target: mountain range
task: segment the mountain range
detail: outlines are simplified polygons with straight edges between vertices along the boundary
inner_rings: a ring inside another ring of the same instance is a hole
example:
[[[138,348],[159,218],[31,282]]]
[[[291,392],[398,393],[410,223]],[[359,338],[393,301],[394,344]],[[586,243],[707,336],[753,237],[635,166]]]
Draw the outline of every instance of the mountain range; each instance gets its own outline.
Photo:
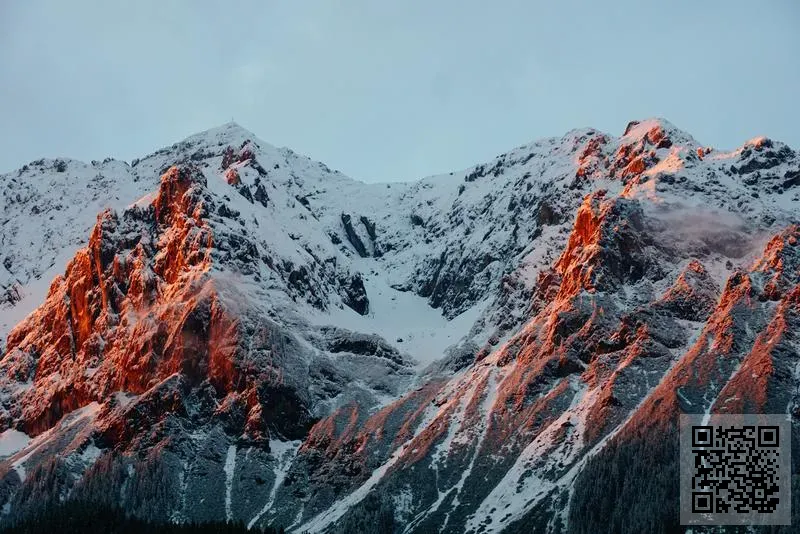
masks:
[[[732,151],[706,146],[661,118],[631,122],[619,138],[587,127],[525,145],[465,170],[403,183],[362,183],[288,149],[271,146],[233,122],[204,132],[131,162],[41,159],[0,177],[0,520],[9,525],[45,506],[74,501],[120,508],[133,516],[155,522],[238,521],[252,528],[284,528],[287,532],[510,533],[675,532],[678,525],[678,416],[683,413],[800,413],[800,154],[779,141],[758,136]]]

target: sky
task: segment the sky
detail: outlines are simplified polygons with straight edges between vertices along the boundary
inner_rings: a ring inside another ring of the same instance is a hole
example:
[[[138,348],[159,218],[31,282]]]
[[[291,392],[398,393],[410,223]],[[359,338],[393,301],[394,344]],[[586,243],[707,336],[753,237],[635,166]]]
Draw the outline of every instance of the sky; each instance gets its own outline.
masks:
[[[0,173],[42,157],[70,157],[86,161],[111,157],[130,161],[195,133],[233,120],[273,145],[290,147],[352,177],[369,182],[407,180],[466,168],[533,140],[588,126],[619,136],[630,120],[663,116],[707,146],[731,149],[760,134],[800,147],[800,3],[795,0],[551,1],[382,1],[269,1],[139,0],[135,2],[0,0]]]

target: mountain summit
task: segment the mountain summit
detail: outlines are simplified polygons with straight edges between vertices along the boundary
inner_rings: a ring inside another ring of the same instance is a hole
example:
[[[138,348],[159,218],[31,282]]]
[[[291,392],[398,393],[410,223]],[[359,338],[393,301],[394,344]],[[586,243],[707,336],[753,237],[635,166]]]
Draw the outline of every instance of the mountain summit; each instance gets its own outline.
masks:
[[[130,163],[41,159],[0,178],[0,522],[10,524],[50,505],[76,500],[115,508],[152,521],[230,520],[300,532],[668,532],[677,528],[677,418],[680,413],[799,413],[800,318],[800,156],[788,146],[761,136],[732,151],[704,146],[663,119],[632,121],[619,138],[587,127],[525,145],[468,169],[409,183],[360,183],[288,149],[273,147],[232,122],[196,135]]]

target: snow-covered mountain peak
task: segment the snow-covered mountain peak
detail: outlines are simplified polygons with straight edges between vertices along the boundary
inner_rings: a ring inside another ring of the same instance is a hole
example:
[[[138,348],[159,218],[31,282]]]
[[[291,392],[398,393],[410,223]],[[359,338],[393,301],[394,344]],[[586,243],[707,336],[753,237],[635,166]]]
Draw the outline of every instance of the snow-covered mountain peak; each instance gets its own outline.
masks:
[[[675,144],[680,144],[690,146],[700,146],[690,134],[682,130],[666,119],[658,117],[653,117],[640,120],[630,121],[626,127],[620,139],[621,142],[627,144],[641,141],[643,138],[648,137],[650,142],[657,142],[657,137],[662,136],[670,139]]]
[[[173,145],[175,147],[182,145],[201,148],[209,148],[217,146],[230,145],[240,147],[245,141],[255,141],[262,149],[277,151],[276,147],[258,139],[254,133],[246,129],[235,122],[232,121],[216,127],[190,135],[183,140]]]

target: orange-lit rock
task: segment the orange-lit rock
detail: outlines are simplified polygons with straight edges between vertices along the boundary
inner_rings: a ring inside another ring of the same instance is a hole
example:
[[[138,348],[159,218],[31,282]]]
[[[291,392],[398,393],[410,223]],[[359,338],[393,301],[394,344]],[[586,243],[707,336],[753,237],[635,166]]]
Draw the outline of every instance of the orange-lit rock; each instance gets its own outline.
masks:
[[[642,173],[646,168],[644,160],[642,156],[638,156],[631,161],[622,171],[622,177],[630,176]]]
[[[5,372],[18,379],[32,378],[36,387],[29,390],[21,404],[26,431],[36,435],[53,425],[62,415],[118,390],[142,395],[168,377],[179,373],[192,386],[208,380],[220,395],[254,387],[253,377],[245,379],[238,363],[240,337],[239,318],[229,312],[208,275],[212,262],[213,232],[205,220],[205,205],[201,190],[205,182],[200,172],[190,167],[173,167],[164,175],[157,195],[149,208],[136,208],[123,218],[109,211],[100,215],[86,248],[79,251],[67,267],[64,276],[54,279],[45,303],[15,328],[8,339],[7,355],[2,364]]]
[[[233,169],[228,169],[225,173],[226,182],[230,185],[241,185],[241,179],[237,170],[232,168]]]

